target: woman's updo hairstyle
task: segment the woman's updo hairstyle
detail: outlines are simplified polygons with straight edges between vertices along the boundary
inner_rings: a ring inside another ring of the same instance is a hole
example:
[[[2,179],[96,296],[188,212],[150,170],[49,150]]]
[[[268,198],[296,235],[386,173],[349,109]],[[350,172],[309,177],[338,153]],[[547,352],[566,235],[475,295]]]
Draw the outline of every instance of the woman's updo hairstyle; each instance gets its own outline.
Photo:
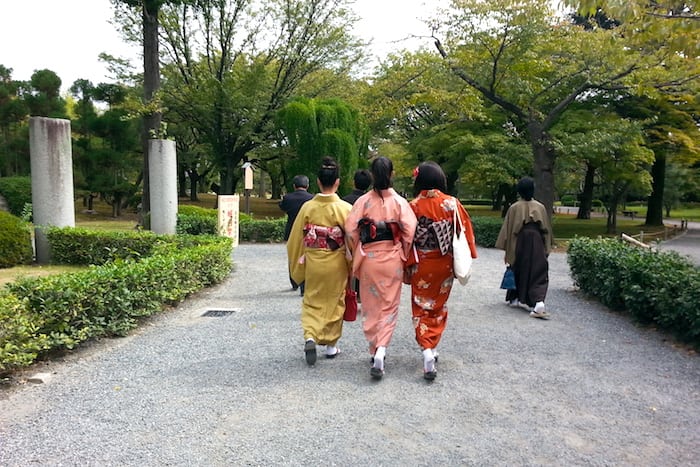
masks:
[[[320,183],[324,188],[329,188],[333,186],[335,182],[339,177],[339,167],[337,162],[331,157],[326,156],[322,160],[317,176]]]

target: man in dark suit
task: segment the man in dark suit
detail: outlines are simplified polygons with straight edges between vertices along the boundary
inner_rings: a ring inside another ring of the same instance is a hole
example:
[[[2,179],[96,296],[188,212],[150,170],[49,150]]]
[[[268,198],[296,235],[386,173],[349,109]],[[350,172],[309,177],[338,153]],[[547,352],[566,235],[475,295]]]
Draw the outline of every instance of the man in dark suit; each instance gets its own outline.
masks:
[[[279,207],[287,214],[287,221],[284,234],[284,240],[287,241],[293,224],[297,216],[302,205],[307,201],[313,198],[313,195],[307,191],[309,186],[309,180],[307,176],[303,175],[296,175],[293,179],[293,183],[294,191],[287,193],[279,203]],[[303,297],[304,286],[293,281],[290,276],[290,282],[294,291],[300,288],[300,292]]]
[[[359,197],[365,194],[372,182],[372,177],[370,172],[366,169],[358,169],[355,173],[353,178],[354,186],[354,190],[349,194],[343,197],[342,199],[347,202],[351,204],[355,203]]]

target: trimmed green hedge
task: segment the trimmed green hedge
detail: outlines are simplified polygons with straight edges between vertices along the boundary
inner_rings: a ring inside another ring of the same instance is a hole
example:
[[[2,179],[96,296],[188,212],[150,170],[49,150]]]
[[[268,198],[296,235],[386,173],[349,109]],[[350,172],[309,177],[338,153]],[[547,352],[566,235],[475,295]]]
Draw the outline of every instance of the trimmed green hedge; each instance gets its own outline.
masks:
[[[178,207],[176,230],[177,234],[206,235],[217,235],[218,212],[216,209],[204,208],[196,206],[184,205]]]
[[[232,267],[232,241],[226,237],[200,236],[159,236],[144,231],[125,234],[141,246],[141,241],[151,241],[150,256],[145,256],[145,249],[134,255],[135,248],[124,241],[123,233],[104,232],[86,236],[81,232],[82,238],[87,238],[96,249],[110,252],[104,256],[92,255],[88,257],[95,265],[84,271],[37,278],[24,278],[8,285],[6,295],[0,296],[0,372],[32,363],[36,357],[45,351],[72,348],[88,339],[106,336],[123,336],[136,326],[139,318],[159,311],[169,304],[175,304],[194,292],[221,281],[227,277]],[[73,228],[52,228],[50,239],[52,254],[69,259],[75,265],[78,255],[72,257],[66,250],[73,247],[76,236]],[[101,249],[98,245],[100,235],[105,243]],[[68,238],[58,241],[63,234]]]
[[[240,241],[255,242],[282,242],[284,239],[284,231],[286,223],[286,218],[268,219],[262,220],[246,219],[241,217],[239,228],[239,237]]]
[[[577,237],[569,243],[567,260],[575,283],[583,292],[595,296],[605,305],[615,310],[626,310],[641,323],[654,324],[700,349],[700,310],[697,305],[697,299],[700,295],[700,269],[675,252],[655,252],[626,244],[616,239],[592,239],[585,237]]]
[[[0,211],[0,268],[6,268],[15,266],[21,264],[28,264],[32,262],[33,258],[33,251],[30,226],[18,217],[4,211]]]
[[[51,262],[55,264],[98,265],[118,259],[135,259],[151,255],[157,246],[172,242],[172,239],[154,234],[150,231],[114,232],[107,233],[83,228],[68,228],[50,227],[44,230],[50,246]]]
[[[31,180],[30,177],[18,177],[8,177],[0,178],[0,194],[4,197],[7,202],[9,210],[12,214],[18,217],[21,217],[25,204],[32,204]]]
[[[499,217],[472,217],[471,219],[475,237],[477,244],[480,246],[488,248],[493,248],[494,246],[503,223],[503,219]]]

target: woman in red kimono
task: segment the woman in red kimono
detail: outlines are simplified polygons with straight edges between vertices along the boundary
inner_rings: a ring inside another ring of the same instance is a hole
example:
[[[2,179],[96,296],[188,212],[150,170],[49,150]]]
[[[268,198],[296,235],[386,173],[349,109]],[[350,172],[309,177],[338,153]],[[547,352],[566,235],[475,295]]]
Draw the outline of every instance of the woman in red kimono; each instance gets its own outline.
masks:
[[[441,167],[436,162],[428,161],[419,165],[414,172],[414,199],[409,203],[418,220],[413,253],[407,262],[406,281],[411,284],[412,312],[416,340],[423,353],[424,379],[431,381],[436,377],[437,346],[445,329],[448,315],[447,301],[450,294],[454,278],[451,244],[453,233],[454,210],[457,209],[473,258],[477,257],[475,239],[469,214],[455,197],[446,194],[446,177]]]

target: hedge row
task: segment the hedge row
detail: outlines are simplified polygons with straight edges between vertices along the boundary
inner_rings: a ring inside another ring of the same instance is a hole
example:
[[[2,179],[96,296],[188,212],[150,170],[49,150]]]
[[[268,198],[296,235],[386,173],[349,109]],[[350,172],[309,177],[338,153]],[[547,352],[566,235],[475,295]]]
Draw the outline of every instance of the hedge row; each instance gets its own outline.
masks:
[[[632,246],[615,239],[593,239],[578,236],[569,243],[567,260],[575,283],[582,291],[596,297],[605,305],[615,310],[626,310],[638,321],[645,324],[654,324],[695,347],[700,349],[700,310],[696,302],[700,294],[700,269],[675,252],[657,252]]]
[[[228,237],[158,236],[149,233],[136,232],[127,234],[101,233],[89,238],[94,246],[98,245],[97,236],[102,235],[104,242],[103,250],[109,250],[115,259],[79,272],[36,278],[25,278],[10,284],[0,297],[0,373],[32,363],[42,353],[55,350],[72,348],[88,339],[105,336],[123,336],[136,326],[139,318],[162,310],[166,305],[175,304],[194,292],[223,280],[230,272],[232,243]],[[53,257],[67,258],[69,264],[76,264],[78,254],[72,256],[66,249],[74,245],[75,233],[72,228],[50,229],[50,238],[55,240],[65,234],[68,240],[51,245]],[[117,252],[114,237],[131,236],[135,244],[142,244],[141,236],[155,240],[156,247],[151,249],[151,256],[134,255],[132,247]]]
[[[31,179],[27,176],[19,176],[15,177],[0,177],[0,194],[4,197],[7,202],[9,211],[17,217],[21,217],[26,204],[32,204]]]
[[[33,251],[30,226],[20,218],[4,211],[0,211],[0,268],[7,268],[22,264],[28,264],[32,262],[33,258]]]
[[[245,214],[240,212],[239,225],[239,239],[243,242],[283,242],[286,217],[256,220]],[[217,234],[217,210],[186,205],[179,206],[176,229],[178,234],[200,235],[205,234]],[[472,223],[478,244],[484,247],[493,247],[496,240],[503,221],[501,217],[472,217]]]

